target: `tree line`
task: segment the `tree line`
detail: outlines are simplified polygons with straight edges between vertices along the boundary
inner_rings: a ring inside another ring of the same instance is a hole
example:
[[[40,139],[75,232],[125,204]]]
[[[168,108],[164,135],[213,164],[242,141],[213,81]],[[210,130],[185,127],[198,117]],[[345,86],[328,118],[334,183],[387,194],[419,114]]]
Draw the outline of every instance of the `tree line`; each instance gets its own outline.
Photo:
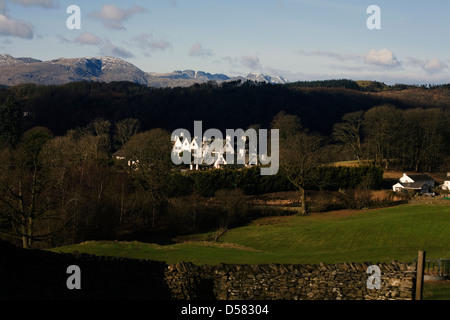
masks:
[[[333,86],[325,87],[304,88],[293,85],[277,85],[246,83],[227,83],[220,85],[213,83],[200,84],[185,88],[151,88],[127,82],[102,83],[76,82],[58,86],[20,85],[8,88],[0,89],[0,104],[5,103],[7,96],[13,96],[21,105],[26,113],[24,128],[29,129],[36,126],[48,127],[55,135],[63,135],[70,129],[87,126],[93,119],[102,118],[114,123],[127,118],[135,118],[140,120],[141,130],[149,130],[153,128],[161,128],[171,131],[181,127],[190,130],[195,120],[202,120],[205,127],[221,130],[243,128],[256,124],[268,129],[274,116],[282,110],[289,114],[298,116],[306,128],[324,135],[330,135],[334,124],[339,121],[345,114],[362,110],[366,111],[378,105],[391,104],[402,110],[417,107],[412,101],[405,102],[405,98],[396,98]],[[431,108],[434,102],[429,100],[421,106],[425,108]]]
[[[46,126],[34,126],[36,120],[24,115],[24,110],[36,110],[46,106],[47,99],[62,102],[61,88],[51,87],[41,89],[53,94],[26,99],[22,97],[35,95],[36,88],[23,86],[14,90],[23,90],[17,99],[18,93],[8,96],[0,106],[0,232],[3,237],[29,248],[41,243],[51,246],[98,239],[113,239],[130,233],[161,234],[169,236],[169,232],[193,232],[227,226],[242,218],[239,214],[246,210],[243,199],[246,195],[289,190],[299,190],[302,214],[309,213],[307,189],[328,190],[379,187],[383,168],[395,167],[423,171],[449,170],[449,110],[434,108],[421,109],[403,108],[385,104],[353,111],[353,107],[339,119],[334,119],[332,129],[318,131],[297,114],[279,110],[268,122],[267,127],[280,130],[280,172],[274,177],[257,176],[258,169],[241,170],[231,169],[183,174],[171,162],[170,155],[172,144],[168,127],[142,125],[148,118],[125,117],[126,113],[121,113],[114,122],[108,118],[85,116],[88,124],[81,126],[68,126],[62,135]],[[123,91],[137,92],[148,89],[119,82],[116,90],[103,91],[104,99],[112,103],[111,112],[117,112],[121,102],[139,97]],[[79,83],[68,87],[82,102],[89,93],[84,91],[98,86],[104,88],[105,84],[89,84]],[[216,87],[196,87],[177,92],[184,92],[187,106],[192,96],[214,94]],[[343,159],[354,160],[370,165],[357,168],[337,168],[329,165]],[[67,105],[60,103],[58,112],[66,111],[69,118],[72,114],[72,108],[81,108],[81,104],[72,105],[73,96],[68,95]],[[116,161],[111,155],[117,150],[122,150],[126,160],[135,161],[131,167],[127,162]],[[266,126],[253,120],[262,118],[255,117],[242,122],[243,128]],[[277,89],[262,85],[249,91],[274,93]],[[166,99],[182,99],[169,90],[159,93]],[[161,109],[152,109],[150,104],[148,111],[161,121]],[[96,98],[83,109],[94,111]],[[244,93],[240,88],[230,85],[227,90]],[[186,119],[180,127],[190,128]],[[212,197],[216,200],[212,204],[204,197]],[[29,102],[33,101],[37,104],[30,109]],[[116,94],[118,100],[108,100]]]
[[[333,138],[343,144],[348,152],[352,154],[353,158],[361,163],[364,160],[370,160],[373,164],[386,168],[392,167],[402,170],[433,172],[440,170],[448,170],[450,150],[450,114],[448,110],[438,109],[423,109],[419,108],[404,110],[399,109],[392,105],[381,105],[366,111],[360,111],[349,113],[343,116],[342,121],[334,125],[333,132]]]

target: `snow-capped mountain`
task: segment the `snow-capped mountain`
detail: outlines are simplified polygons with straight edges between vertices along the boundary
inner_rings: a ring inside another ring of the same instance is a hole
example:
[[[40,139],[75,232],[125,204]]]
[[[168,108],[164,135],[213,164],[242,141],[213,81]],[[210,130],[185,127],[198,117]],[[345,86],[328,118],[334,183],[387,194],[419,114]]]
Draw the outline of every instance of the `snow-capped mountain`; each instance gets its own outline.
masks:
[[[245,77],[239,76],[235,77],[231,77],[224,74],[213,74],[201,71],[196,71],[187,69],[189,70],[177,70],[170,73],[149,73],[148,81],[150,86],[161,87],[172,86],[189,86],[195,83],[204,83],[210,81],[214,81],[218,83],[237,80],[244,81],[260,82],[274,84],[285,84],[289,82],[288,80],[280,76],[272,76],[256,73],[251,73]]]
[[[109,57],[60,58],[47,61],[43,61],[32,58],[16,58],[8,54],[0,54],[0,85],[10,86],[25,83],[32,83],[46,85],[55,85],[78,81],[97,81],[102,82],[123,81],[127,81],[154,87],[174,87],[179,86],[183,87],[190,86],[196,83],[202,83],[213,81],[218,83],[237,80],[262,82],[274,84],[283,84],[289,81],[279,76],[274,77],[256,73],[251,73],[246,77],[230,77],[224,74],[213,74],[202,71],[186,70],[181,71],[179,70],[168,73],[146,73],[134,65],[119,58]]]
[[[246,79],[252,81],[259,82],[263,82],[273,84],[285,84],[289,82],[288,80],[280,76],[270,76],[258,73],[252,72],[246,76]]]
[[[8,54],[0,54],[0,67],[5,66],[12,66],[25,64],[39,62],[43,62],[41,61],[36,59],[30,58],[15,58]]]
[[[146,73],[141,70],[132,64],[121,59],[108,57],[61,58],[48,61],[42,61],[31,58],[15,58],[9,55],[0,55],[0,84],[9,86],[24,83],[31,83],[47,85],[56,84],[55,85],[78,81],[99,81],[103,82],[120,81],[128,81],[145,85],[148,85]]]
[[[146,73],[141,70],[132,64],[121,59],[112,57],[86,57],[84,58],[74,58],[70,59],[62,58],[49,61],[49,63],[66,66],[72,69],[78,76],[87,78],[90,80],[109,82],[114,81],[128,81],[140,84],[147,85]]]
[[[202,71],[196,71],[188,69],[189,70],[178,70],[168,73],[148,73],[148,78],[147,76],[149,86],[158,87],[190,86],[196,83],[204,83],[210,81],[215,81],[219,83],[225,81],[232,79],[226,75],[222,74],[212,74]]]
[[[194,79],[206,82],[209,81],[225,81],[230,79],[231,78],[226,75],[222,74],[212,74],[201,71],[197,71],[191,70],[186,70],[181,71],[177,70],[170,73],[164,74],[153,74],[155,75],[162,78],[177,79]]]

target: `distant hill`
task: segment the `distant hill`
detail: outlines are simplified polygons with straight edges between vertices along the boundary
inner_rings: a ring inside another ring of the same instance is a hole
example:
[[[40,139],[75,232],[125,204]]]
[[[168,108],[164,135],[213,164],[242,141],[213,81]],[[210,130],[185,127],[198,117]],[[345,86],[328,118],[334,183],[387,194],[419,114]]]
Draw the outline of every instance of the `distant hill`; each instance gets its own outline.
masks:
[[[21,84],[32,83],[42,85],[58,85],[72,82],[87,81],[103,82],[126,81],[153,87],[186,87],[197,84],[213,81],[220,83],[235,80],[261,82],[275,84],[284,84],[289,82],[280,76],[271,76],[255,73],[251,73],[245,77],[232,77],[222,74],[212,74],[202,71],[187,70],[168,73],[151,73],[145,72],[134,65],[119,58],[105,57],[61,58],[48,61],[43,61],[32,58],[16,58],[8,54],[0,54],[0,85],[11,86]]]
[[[31,58],[15,58],[9,55],[0,55],[0,84],[9,86],[28,83],[47,85],[55,85],[81,81],[98,81],[102,82],[123,81],[127,81],[147,85],[146,74],[132,64],[120,59],[107,57],[93,58],[79,58],[69,59],[63,58],[46,61],[42,61]]]
[[[399,100],[404,101],[404,102],[417,107],[423,107],[432,106],[442,108],[450,108],[450,89],[443,87],[437,87],[433,89],[427,89],[415,87],[409,87],[402,90],[396,90],[382,91],[377,93],[377,95],[387,98]]]

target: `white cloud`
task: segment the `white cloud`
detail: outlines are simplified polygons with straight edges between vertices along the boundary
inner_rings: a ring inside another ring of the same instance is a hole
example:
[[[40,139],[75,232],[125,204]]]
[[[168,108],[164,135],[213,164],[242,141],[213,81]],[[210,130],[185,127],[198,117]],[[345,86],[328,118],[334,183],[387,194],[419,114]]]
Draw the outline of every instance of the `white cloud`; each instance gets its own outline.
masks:
[[[217,61],[220,63],[221,61],[225,61],[227,63],[232,67],[234,68],[238,68],[239,64],[239,62],[237,58],[229,56],[224,56],[226,57],[222,57],[221,60]]]
[[[135,14],[138,13],[146,12],[145,8],[138,6],[134,6],[129,9],[121,9],[113,4],[107,4],[102,6],[101,11],[92,13],[91,12],[90,16],[97,18],[103,21],[103,23],[106,27],[110,29],[121,30],[125,29],[123,22]]]
[[[0,0],[0,13],[6,13],[6,4],[5,0]]]
[[[102,44],[103,41],[99,38],[93,34],[89,32],[84,32],[78,37],[73,41],[80,44],[91,45],[98,45]]]
[[[444,71],[444,70],[448,68],[448,65],[443,61],[437,58],[430,60],[416,59],[418,58],[415,58],[411,57],[407,59],[407,64],[411,66],[418,67],[425,71],[426,73],[431,75],[440,73]]]
[[[386,49],[376,50],[374,49],[369,52],[369,54],[365,56],[365,62],[375,65],[387,67],[395,67],[401,65],[392,51],[388,49]]]
[[[8,16],[0,12],[0,35],[11,36],[30,39],[33,38],[34,29],[32,25],[26,21],[20,20],[16,20],[12,19]]]
[[[330,51],[318,50],[304,51],[306,50],[298,50],[297,53],[305,56],[318,57],[322,57],[329,58],[343,62],[346,61],[354,62],[358,62],[368,64],[379,67],[379,66],[386,67],[390,68],[400,66],[400,63],[392,51],[388,49],[383,49],[379,50],[373,49],[367,54],[363,55],[359,54],[347,53],[344,54]],[[347,66],[340,66],[342,68],[350,68]],[[351,66],[351,68],[360,68],[357,66]],[[334,66],[334,68],[339,67],[339,66]]]
[[[359,72],[365,70],[367,70],[367,68],[362,66],[349,66],[343,65],[329,64],[327,67],[332,70],[341,70],[351,72]]]
[[[214,55],[214,53],[212,50],[203,48],[201,44],[198,42],[191,46],[191,48],[189,54],[192,57],[210,57]]]
[[[448,68],[448,65],[444,62],[436,58],[425,64],[424,68],[427,73],[432,74],[440,73],[441,72]]]
[[[121,47],[116,46],[109,42],[109,43],[104,46],[100,49],[100,54],[105,56],[109,56],[123,58],[133,58],[134,56],[131,52]]]
[[[161,40],[156,40],[153,35],[154,34],[145,33],[132,38],[132,42],[142,49],[158,50],[162,51],[172,47],[171,43],[165,40],[159,39]]]
[[[260,70],[262,67],[258,56],[253,55],[251,56],[242,56],[240,61],[242,65],[252,70]]]
[[[423,60],[411,57],[410,57],[406,60],[406,64],[412,66],[423,68],[427,62]]]
[[[57,39],[62,43],[64,44],[65,43],[71,43],[72,41],[65,37],[61,35],[56,35]]]
[[[20,4],[27,7],[30,6],[39,6],[47,8],[56,7],[57,5],[57,1],[53,0],[12,0],[12,2]]]
[[[362,56],[361,55],[351,54],[343,54],[329,51],[317,50],[308,51],[302,50],[300,50],[296,52],[302,55],[309,56],[327,57],[335,59],[342,61],[349,60],[361,60]]]

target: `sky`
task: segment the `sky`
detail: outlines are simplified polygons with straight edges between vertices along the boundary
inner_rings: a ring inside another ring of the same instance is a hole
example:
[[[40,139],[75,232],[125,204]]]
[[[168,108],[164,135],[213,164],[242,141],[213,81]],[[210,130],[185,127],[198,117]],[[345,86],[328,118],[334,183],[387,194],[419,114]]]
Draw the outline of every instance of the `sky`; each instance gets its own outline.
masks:
[[[67,58],[109,56],[121,58],[148,72],[162,73],[188,69],[238,76],[244,76],[251,72],[282,76],[290,81],[338,79],[371,80],[387,83],[428,84],[450,83],[450,0],[397,0],[393,1],[377,0],[370,1],[360,0],[161,0],[144,1],[105,0],[0,0],[0,52],[17,57],[31,57],[46,61],[63,57]],[[71,4],[80,7],[80,29],[69,29],[66,24],[74,12],[66,12]],[[376,5],[380,10],[379,19],[373,20],[375,11],[366,12],[370,5]],[[368,19],[371,25],[379,21],[379,29],[368,28]]]

